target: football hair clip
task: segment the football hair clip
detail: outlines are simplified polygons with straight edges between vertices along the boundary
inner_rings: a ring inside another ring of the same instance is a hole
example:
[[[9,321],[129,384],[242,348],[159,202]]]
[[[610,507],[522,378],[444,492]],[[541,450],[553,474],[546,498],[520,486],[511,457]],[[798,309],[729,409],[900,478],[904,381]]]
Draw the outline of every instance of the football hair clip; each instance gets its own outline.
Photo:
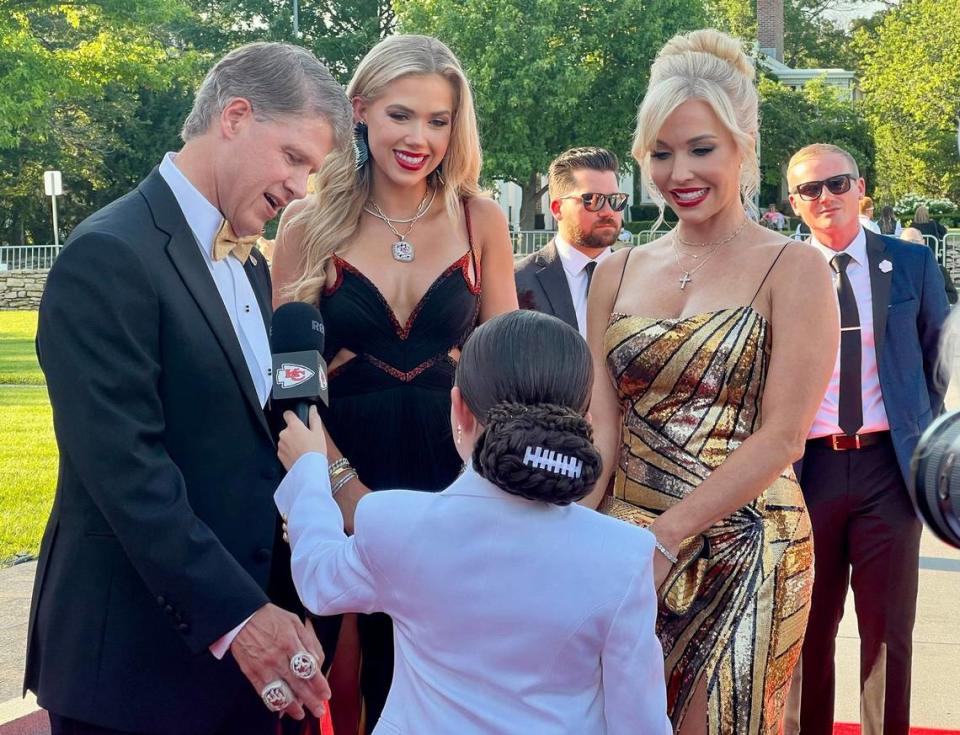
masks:
[[[573,456],[569,456],[540,447],[527,446],[524,455],[523,464],[537,469],[542,469],[553,473],[572,478],[580,478],[583,466],[583,461]]]

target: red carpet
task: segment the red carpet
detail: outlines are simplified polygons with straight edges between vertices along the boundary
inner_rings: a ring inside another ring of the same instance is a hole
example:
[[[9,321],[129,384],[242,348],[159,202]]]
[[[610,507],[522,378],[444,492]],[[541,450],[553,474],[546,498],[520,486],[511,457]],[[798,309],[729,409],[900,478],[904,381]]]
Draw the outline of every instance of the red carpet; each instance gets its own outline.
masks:
[[[910,732],[911,735],[960,735],[960,731],[954,730],[933,729],[929,728],[911,727]],[[860,726],[857,724],[839,723],[835,723],[834,728],[834,735],[860,735]]]

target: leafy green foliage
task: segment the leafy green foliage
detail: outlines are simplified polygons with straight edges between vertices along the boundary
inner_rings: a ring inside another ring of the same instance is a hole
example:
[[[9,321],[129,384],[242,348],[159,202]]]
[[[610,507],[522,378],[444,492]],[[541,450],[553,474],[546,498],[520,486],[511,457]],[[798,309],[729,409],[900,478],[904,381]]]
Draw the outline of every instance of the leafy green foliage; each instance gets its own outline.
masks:
[[[838,90],[822,80],[814,80],[800,90],[793,90],[768,77],[762,77],[759,84],[761,100],[761,173],[767,199],[779,200],[779,188],[787,163],[794,152],[805,145],[817,142],[829,142],[847,149],[858,162],[861,175],[867,180],[868,190],[872,188],[874,149],[870,133],[857,103],[843,98]]]
[[[904,0],[899,6],[886,12],[877,27],[860,29],[855,38],[855,47],[863,57],[861,85],[865,96],[866,115],[877,146],[877,171],[881,190],[893,198],[911,191],[919,191],[929,195],[960,199],[960,161],[957,154],[957,116],[960,111],[960,40],[960,3],[937,0]]]
[[[539,175],[559,152],[576,145],[601,145],[614,151],[626,162],[636,109],[644,91],[655,52],[676,32],[701,26],[703,19],[700,0],[602,0],[585,5],[559,0],[396,0],[394,4],[402,31],[432,34],[448,44],[464,65],[474,91],[485,157],[484,174],[487,181],[502,179],[515,182],[525,190],[520,226],[532,226],[533,206],[539,190]]]

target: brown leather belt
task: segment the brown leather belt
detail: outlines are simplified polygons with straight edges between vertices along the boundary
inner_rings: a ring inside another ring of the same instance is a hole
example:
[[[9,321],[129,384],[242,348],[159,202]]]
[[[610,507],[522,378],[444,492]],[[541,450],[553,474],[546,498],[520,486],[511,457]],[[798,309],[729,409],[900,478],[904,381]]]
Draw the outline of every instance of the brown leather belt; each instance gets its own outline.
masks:
[[[879,431],[869,433],[853,435],[853,436],[842,434],[833,435],[809,439],[807,443],[819,446],[825,446],[835,451],[842,451],[858,449],[875,445],[888,440],[890,435],[890,431]]]

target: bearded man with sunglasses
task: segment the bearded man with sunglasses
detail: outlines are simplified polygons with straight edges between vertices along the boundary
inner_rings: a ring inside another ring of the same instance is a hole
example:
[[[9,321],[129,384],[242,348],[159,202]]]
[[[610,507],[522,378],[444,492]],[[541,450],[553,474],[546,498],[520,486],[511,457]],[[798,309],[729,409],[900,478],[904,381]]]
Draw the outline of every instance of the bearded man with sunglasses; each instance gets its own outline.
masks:
[[[920,526],[904,484],[919,436],[941,410],[944,390],[934,375],[940,331],[948,310],[943,281],[932,251],[864,230],[859,220],[859,201],[866,191],[855,160],[847,151],[832,145],[813,144],[795,153],[787,168],[792,207],[811,229],[811,241],[833,268],[841,323],[841,343],[830,385],[810,431],[803,459],[796,466],[813,525],[815,565],[813,599],[803,648],[799,688],[799,728],[803,735],[830,735],[833,731],[835,682],[834,659],[836,637],[848,586],[853,587],[861,645],[860,658],[861,722],[863,735],[907,735],[909,728],[912,636],[916,610]]]
[[[520,308],[535,310],[556,316],[580,331],[586,338],[586,304],[593,273],[598,263],[610,255],[612,246],[621,231],[622,213],[628,202],[628,195],[618,190],[618,159],[611,151],[597,147],[581,147],[565,151],[551,163],[548,173],[548,184],[551,212],[557,222],[557,236],[541,249],[516,263],[515,274]]]

